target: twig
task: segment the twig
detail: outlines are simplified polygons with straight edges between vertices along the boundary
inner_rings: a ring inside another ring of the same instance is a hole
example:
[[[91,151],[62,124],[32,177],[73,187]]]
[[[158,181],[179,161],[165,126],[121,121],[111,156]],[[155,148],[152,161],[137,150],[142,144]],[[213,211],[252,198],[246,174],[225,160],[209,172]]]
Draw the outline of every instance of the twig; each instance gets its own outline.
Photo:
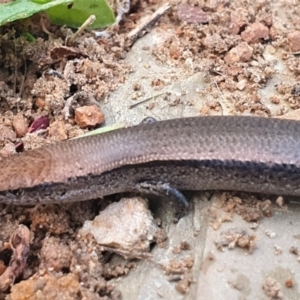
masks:
[[[162,95],[167,93],[168,92],[164,92],[159,94],[158,94],[145,99],[137,103],[135,103],[129,106],[129,109],[131,109],[137,106],[150,100]]]
[[[40,20],[41,27],[43,31],[44,32],[51,37],[55,36],[50,32],[49,32],[44,23],[44,19],[42,14]]]
[[[14,32],[14,37],[13,35],[14,41],[14,63],[15,61],[14,68],[14,86],[13,88],[14,92],[14,96],[16,96],[16,92],[17,78],[17,53],[16,46],[15,31]]]
[[[130,46],[140,37],[144,35],[150,27],[156,23],[171,7],[170,3],[166,3],[150,16],[147,16],[142,19],[140,25],[139,25],[129,33],[127,37],[129,45]]]
[[[218,84],[216,83],[218,82],[213,81],[213,82],[216,86],[219,93],[223,101],[224,101],[223,93],[221,91]],[[219,101],[218,101],[221,107],[222,113],[221,111],[222,115],[224,115],[224,109],[221,102]]]
[[[23,57],[24,61],[24,76],[21,83],[20,90],[20,94],[19,92],[21,99],[24,91],[25,85],[25,84],[27,73],[27,65],[25,57]]]
[[[91,15],[80,27],[67,41],[66,39],[66,44],[72,44],[74,42],[78,35],[79,35],[89,26],[94,23],[96,19],[95,15]]]

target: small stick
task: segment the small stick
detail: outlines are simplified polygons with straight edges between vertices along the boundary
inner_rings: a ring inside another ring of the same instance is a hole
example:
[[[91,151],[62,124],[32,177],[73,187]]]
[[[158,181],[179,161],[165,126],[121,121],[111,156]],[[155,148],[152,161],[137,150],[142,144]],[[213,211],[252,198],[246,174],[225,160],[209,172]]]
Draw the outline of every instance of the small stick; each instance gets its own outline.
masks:
[[[49,32],[44,23],[44,20],[43,15],[41,15],[40,22],[43,32],[44,32],[50,36],[51,37],[53,37],[53,34],[50,32]]]
[[[80,34],[89,26],[94,23],[96,19],[95,15],[90,15],[89,17],[80,27],[69,39],[70,40],[66,40],[66,44],[72,44],[75,40],[79,34]]]
[[[148,101],[164,94],[168,92],[164,92],[159,94],[158,94],[145,99],[137,103],[133,104],[129,106],[129,109],[131,109],[139,105]]]
[[[147,16],[141,20],[141,24],[139,24],[136,28],[129,32],[127,38],[129,42],[129,46],[130,46],[140,37],[145,34],[147,30],[163,16],[171,7],[170,3],[166,3],[150,16]]]
[[[215,81],[212,82],[215,84],[215,85],[223,101],[224,101],[223,93],[221,91],[217,82]],[[219,100],[218,102],[220,105],[222,111],[221,112],[223,116],[224,114],[224,109],[221,102]]]

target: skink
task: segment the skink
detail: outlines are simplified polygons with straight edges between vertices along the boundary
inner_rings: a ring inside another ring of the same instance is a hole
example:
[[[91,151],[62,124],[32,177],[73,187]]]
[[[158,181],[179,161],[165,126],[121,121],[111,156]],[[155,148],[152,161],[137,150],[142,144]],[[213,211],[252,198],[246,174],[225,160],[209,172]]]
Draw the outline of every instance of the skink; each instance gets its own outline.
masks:
[[[23,205],[41,203],[60,203],[86,200],[127,191],[134,191],[143,183],[165,183],[177,190],[231,190],[271,194],[300,196],[300,122],[289,120],[254,117],[224,116],[212,116],[176,119],[143,124],[99,135],[63,142],[42,148],[14,155],[0,161],[0,203]]]

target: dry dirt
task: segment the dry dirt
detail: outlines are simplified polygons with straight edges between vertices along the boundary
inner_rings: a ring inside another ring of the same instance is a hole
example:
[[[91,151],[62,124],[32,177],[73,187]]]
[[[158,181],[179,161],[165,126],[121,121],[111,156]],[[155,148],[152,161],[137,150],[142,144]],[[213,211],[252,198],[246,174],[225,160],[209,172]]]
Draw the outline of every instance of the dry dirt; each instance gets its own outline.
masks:
[[[172,0],[168,2],[171,6],[154,25],[155,29],[166,36],[163,42],[143,47],[141,51],[145,51],[159,64],[179,69],[183,77],[190,77],[199,72],[203,73],[206,86],[196,91],[199,98],[210,97],[203,103],[197,104],[196,100],[184,98],[184,93],[175,95],[163,92],[162,97],[168,107],[189,106],[197,107],[197,115],[233,114],[277,117],[300,108],[300,87],[299,83],[300,65],[300,30],[299,1],[283,0],[275,4],[268,0],[252,1],[194,0],[182,2]],[[65,40],[73,33],[70,29],[58,27],[49,23],[44,16],[37,15],[29,19],[0,27],[0,158],[78,136],[111,121],[102,109],[110,100],[110,95],[124,85],[133,68],[126,60],[133,50],[134,40],[130,37],[133,30],[142,22],[143,18],[156,12],[166,1],[149,0],[132,2],[130,12],[124,16],[120,24],[108,29],[105,37],[95,38],[94,33],[87,31],[70,45],[66,45]],[[111,197],[103,201],[92,200],[83,203],[28,207],[14,207],[0,203],[0,275],[4,274],[16,250],[9,241],[21,223],[30,229],[31,240],[29,253],[22,254],[28,258],[22,274],[16,277],[16,284],[0,293],[2,299],[120,299],[122,293],[114,287],[112,280],[123,276],[135,267],[135,262],[121,258],[116,259],[111,251],[104,251],[92,236],[83,236],[78,233],[86,220],[92,220],[115,198]],[[235,214],[241,215],[245,220],[253,222],[272,215],[268,198],[259,205],[253,197],[243,206],[243,199],[224,193],[222,206],[225,216],[220,222],[211,211],[212,219],[210,225],[217,229]],[[188,257],[162,266],[167,276],[171,274],[177,290],[180,294],[188,293],[190,285],[193,281],[190,271],[194,260]],[[223,232],[215,247],[240,246],[255,252],[255,236],[242,232]],[[180,74],[158,75],[149,83],[155,95],[175,81],[180,81]],[[278,61],[275,54],[280,58],[280,68],[290,71],[287,80],[277,80],[272,93],[263,102],[260,90],[273,80],[278,72]],[[146,94],[142,81],[134,81],[130,86],[132,109],[137,107]],[[264,290],[273,300],[282,296],[277,284],[270,279],[264,284]],[[149,114],[157,104],[154,97],[144,105]],[[29,32],[36,38],[34,42],[27,41],[22,32]],[[142,68],[151,70],[151,65],[144,61]],[[182,251],[189,251],[189,246],[183,243]],[[159,226],[165,220],[155,220]],[[153,30],[153,26],[142,32]]]

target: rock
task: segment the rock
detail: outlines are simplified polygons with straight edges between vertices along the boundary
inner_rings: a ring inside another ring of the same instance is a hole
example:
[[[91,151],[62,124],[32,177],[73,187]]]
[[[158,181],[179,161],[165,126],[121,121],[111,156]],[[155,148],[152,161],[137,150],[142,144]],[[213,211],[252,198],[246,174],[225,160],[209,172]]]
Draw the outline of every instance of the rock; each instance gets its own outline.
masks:
[[[10,127],[0,124],[0,145],[4,144],[9,141],[11,142],[15,142],[16,140],[16,134]]]
[[[43,276],[35,276],[28,280],[20,282],[12,287],[11,291],[10,300],[30,299],[34,300],[41,299],[79,299],[80,291],[80,287],[79,279],[73,274],[70,273],[66,275],[62,275],[56,277],[50,274],[46,274],[42,277]]]
[[[90,105],[92,106],[84,106],[80,107],[75,110],[75,120],[78,125],[82,128],[93,127],[100,124],[104,122],[105,118],[104,114],[100,111],[99,107],[95,105]]]
[[[289,34],[288,35],[288,41],[289,47],[291,52],[296,52],[300,51],[300,31],[295,31]]]
[[[23,115],[21,114],[17,114],[13,119],[13,120],[12,124],[16,133],[17,137],[21,137],[25,136],[25,135],[28,131],[28,127],[27,122]]]
[[[247,84],[247,80],[245,79],[240,80],[237,84],[237,88],[240,90],[244,90]]]
[[[199,6],[193,6],[186,3],[182,3],[178,5],[178,19],[181,21],[189,23],[198,24],[203,24],[208,23],[209,19],[207,13],[202,10]]]
[[[226,54],[224,59],[226,63],[245,62],[249,61],[250,60],[253,53],[253,49],[245,42],[240,43],[240,44],[233,48]]]
[[[242,39],[247,42],[250,43],[258,43],[261,39],[265,39],[269,37],[269,30],[270,29],[261,23],[257,22],[252,24],[244,30],[241,34]]]
[[[145,201],[139,197],[134,197],[132,198],[123,198],[118,202],[112,203],[104,210],[92,221],[86,221],[80,232],[81,235],[92,234],[99,244],[114,250],[116,252],[126,257],[135,257],[138,253],[142,253],[149,250],[150,244],[155,241],[155,237],[159,230],[149,210]]]

